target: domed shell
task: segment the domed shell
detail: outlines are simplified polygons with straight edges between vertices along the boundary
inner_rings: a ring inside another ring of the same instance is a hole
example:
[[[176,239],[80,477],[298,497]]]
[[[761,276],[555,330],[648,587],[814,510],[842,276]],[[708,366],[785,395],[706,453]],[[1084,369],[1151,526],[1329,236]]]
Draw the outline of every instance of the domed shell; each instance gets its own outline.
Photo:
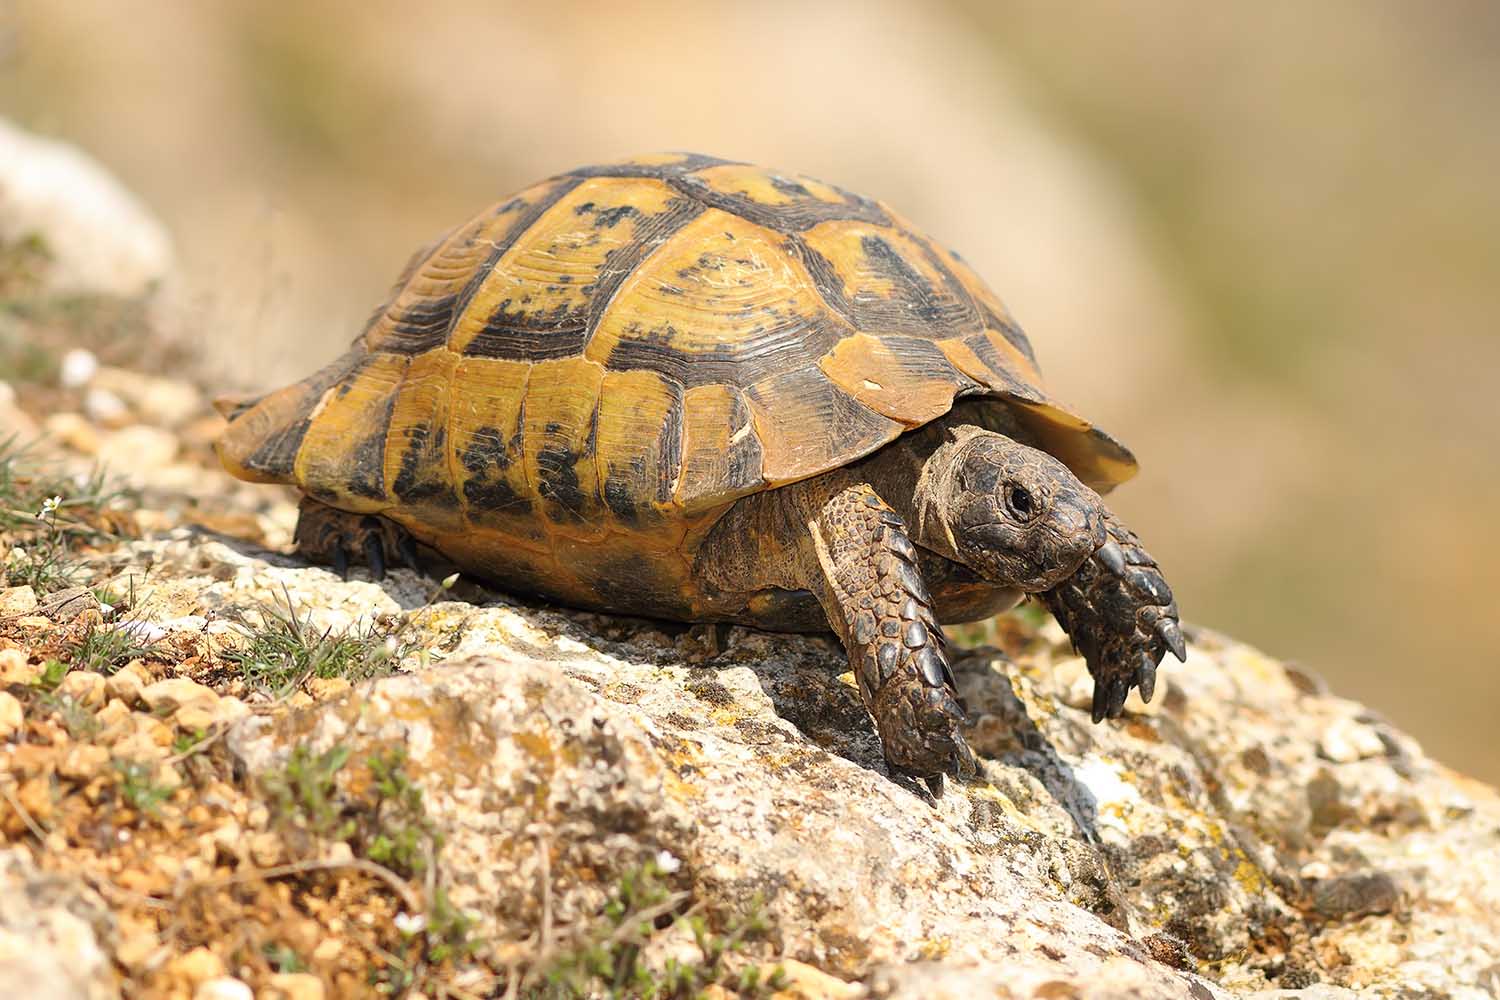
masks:
[[[681,544],[681,523],[711,516],[736,498],[835,469],[946,413],[959,397],[987,398],[1010,408],[1041,444],[1097,489],[1107,490],[1136,471],[1130,452],[1045,393],[1029,342],[998,299],[959,257],[918,233],[886,206],[812,179],[692,154],[664,154],[572,171],[542,182],[485,210],[413,257],[391,295],[343,357],[305,380],[234,408],[218,449],[226,468],[245,480],[290,483],[344,510],[386,513],[430,538],[487,528],[543,543],[561,535],[579,542],[621,530],[658,535],[658,546]]]

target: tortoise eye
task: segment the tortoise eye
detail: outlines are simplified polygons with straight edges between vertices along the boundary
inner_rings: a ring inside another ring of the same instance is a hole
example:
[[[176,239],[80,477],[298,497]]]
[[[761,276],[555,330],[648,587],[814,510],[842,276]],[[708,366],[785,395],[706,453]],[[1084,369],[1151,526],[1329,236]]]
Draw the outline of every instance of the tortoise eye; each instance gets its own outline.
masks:
[[[1037,512],[1037,505],[1035,499],[1031,493],[1022,486],[1012,486],[1006,490],[1005,503],[1009,513],[1019,521],[1025,522],[1033,518]]]

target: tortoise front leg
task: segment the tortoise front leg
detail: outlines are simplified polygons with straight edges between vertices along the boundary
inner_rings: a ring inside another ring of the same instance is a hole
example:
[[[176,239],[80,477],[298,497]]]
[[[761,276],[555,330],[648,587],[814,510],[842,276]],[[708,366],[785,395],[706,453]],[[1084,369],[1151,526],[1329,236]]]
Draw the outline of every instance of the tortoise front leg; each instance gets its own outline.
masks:
[[[1184,662],[1186,651],[1179,626],[1177,606],[1170,589],[1152,557],[1144,549],[1134,534],[1105,510],[1106,541],[1075,572],[1056,587],[1039,595],[1086,661],[1095,682],[1092,721],[1119,717],[1131,687],[1138,687],[1143,700],[1149,701],[1153,695],[1157,665],[1168,651]]]
[[[895,771],[925,780],[935,795],[941,794],[944,773],[966,777],[975,771],[974,759],[959,730],[964,717],[944,650],[945,641],[902,518],[863,482],[835,492],[816,509],[809,526],[817,566],[807,570],[818,577],[808,588],[818,595],[832,627],[844,642],[866,706],[881,736],[887,761]]]

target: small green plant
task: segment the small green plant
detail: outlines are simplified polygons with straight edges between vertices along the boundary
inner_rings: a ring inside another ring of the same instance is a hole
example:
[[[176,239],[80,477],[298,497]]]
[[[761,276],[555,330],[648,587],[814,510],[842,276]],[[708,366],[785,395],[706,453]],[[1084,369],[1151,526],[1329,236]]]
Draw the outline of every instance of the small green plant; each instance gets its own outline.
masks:
[[[69,654],[72,668],[111,675],[134,659],[171,659],[173,653],[157,640],[143,639],[140,623],[128,621],[111,625],[89,624],[82,635],[69,644]]]
[[[248,641],[244,647],[225,651],[225,659],[237,665],[246,681],[279,697],[290,693],[309,678],[343,678],[353,682],[392,674],[407,650],[399,641],[398,629],[375,623],[362,630],[335,633],[332,629],[317,630],[312,624],[310,613],[300,620],[288,594],[283,608],[280,604],[262,608],[258,623],[241,618],[240,625],[246,630]]]
[[[180,732],[174,738],[172,746],[173,755],[177,757],[187,757],[206,749],[207,731],[200,729]]]
[[[616,1000],[687,1000],[701,996],[711,984],[732,989],[741,997],[760,997],[785,987],[785,980],[779,969],[764,977],[757,966],[748,963],[735,973],[731,957],[749,943],[764,936],[767,929],[759,900],[753,901],[746,912],[730,920],[722,932],[714,932],[701,914],[687,907],[688,893],[672,891],[663,866],[654,860],[621,876],[614,895],[596,920],[584,925],[568,945],[552,956],[539,956],[538,968],[520,973],[519,995],[530,1000],[584,1000],[600,996]],[[644,958],[649,944],[660,936],[675,933],[680,926],[691,932],[701,957],[693,961],[669,960],[655,969]]]
[[[156,782],[152,766],[146,762],[130,760],[115,760],[114,765],[121,777],[121,793],[126,802],[142,814],[157,815],[160,810],[160,804],[170,798],[172,790]]]
[[[427,945],[425,958],[428,963],[438,965],[471,957],[479,949],[479,942],[473,937],[474,919],[452,904],[445,890],[439,886],[435,890],[424,933]]]
[[[46,689],[40,683],[34,683],[34,687],[43,690],[36,702],[40,707],[55,714],[73,740],[86,742],[91,740],[102,731],[102,725],[96,714],[86,706],[75,700]]]
[[[377,797],[374,816],[369,824],[372,830],[365,843],[365,856],[404,875],[414,877],[425,873],[431,857],[442,847],[441,835],[427,818],[421,789],[404,771],[407,758],[405,748],[397,747],[383,750],[367,758]]]
[[[307,744],[299,744],[292,751],[282,771],[263,776],[261,782],[274,812],[278,817],[315,836],[345,841],[357,831],[359,826],[338,794],[336,776],[349,759],[349,749],[335,746],[318,755]]]
[[[41,674],[31,682],[33,686],[44,692],[52,692],[59,686],[70,669],[70,665],[66,662],[56,659],[49,659],[44,662]]]
[[[271,967],[278,973],[298,973],[307,971],[307,966],[298,953],[288,945],[278,942],[267,942],[261,946],[261,953]]]
[[[7,553],[3,573],[9,586],[29,585],[41,595],[72,585],[84,567],[77,551],[79,544],[108,534],[96,526],[97,514],[121,500],[126,494],[112,486],[103,472],[97,470],[82,480],[63,475],[52,465],[37,460],[26,446],[18,446],[14,437],[0,442],[0,542]]]

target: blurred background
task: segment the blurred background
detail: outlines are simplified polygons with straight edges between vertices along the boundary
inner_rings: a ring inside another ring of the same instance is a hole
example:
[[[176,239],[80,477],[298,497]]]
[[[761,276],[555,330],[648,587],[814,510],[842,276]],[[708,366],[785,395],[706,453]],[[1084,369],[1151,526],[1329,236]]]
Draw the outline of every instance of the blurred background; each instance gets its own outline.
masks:
[[[1438,758],[1489,780],[1500,780],[1500,742],[1492,737],[1500,652],[1500,545],[1492,523],[1500,506],[1500,6],[1485,0],[1424,5],[1366,0],[1204,6],[1191,0],[1093,2],[897,2],[609,4],[155,2],[0,0],[0,117],[85,148],[123,178],[168,226],[177,247],[179,323],[205,351],[221,383],[270,386],[304,374],[347,344],[415,247],[519,186],[575,165],[660,149],[691,149],[805,172],[885,200],[976,264],[1030,333],[1052,387],[1135,448],[1144,470],[1114,501],[1166,569],[1187,617],[1291,659],[1415,733]]]

